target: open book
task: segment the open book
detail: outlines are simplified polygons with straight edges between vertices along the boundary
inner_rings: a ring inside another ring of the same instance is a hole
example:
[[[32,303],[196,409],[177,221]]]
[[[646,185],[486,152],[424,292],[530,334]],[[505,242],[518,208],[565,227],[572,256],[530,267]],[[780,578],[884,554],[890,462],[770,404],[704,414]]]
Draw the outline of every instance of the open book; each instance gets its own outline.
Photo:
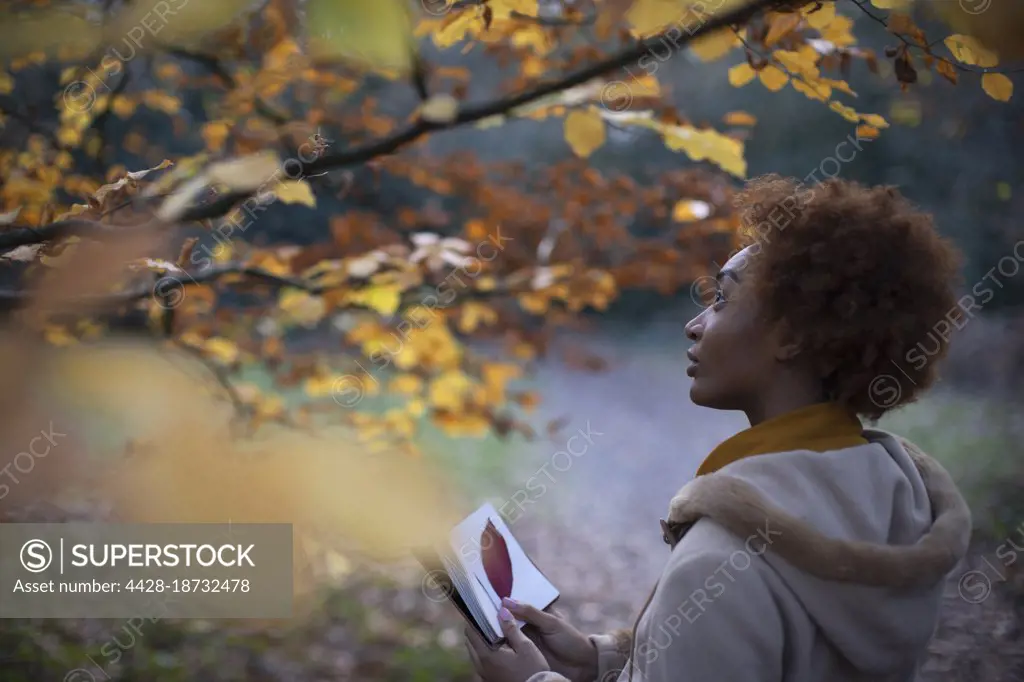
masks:
[[[505,641],[498,618],[502,598],[506,597],[544,610],[559,597],[559,592],[529,558],[492,505],[484,504],[456,526],[450,533],[447,545],[420,551],[417,558],[427,571],[430,586],[437,589],[453,602],[467,620],[492,648],[500,647]]]

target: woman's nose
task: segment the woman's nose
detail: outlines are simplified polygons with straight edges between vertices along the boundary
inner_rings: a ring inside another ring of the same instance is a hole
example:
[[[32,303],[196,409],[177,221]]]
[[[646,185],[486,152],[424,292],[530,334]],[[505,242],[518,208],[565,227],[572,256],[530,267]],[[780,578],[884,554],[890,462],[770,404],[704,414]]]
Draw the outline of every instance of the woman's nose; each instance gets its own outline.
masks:
[[[692,341],[698,341],[703,331],[703,326],[700,322],[700,314],[698,316],[690,320],[685,326],[684,330],[686,337]]]

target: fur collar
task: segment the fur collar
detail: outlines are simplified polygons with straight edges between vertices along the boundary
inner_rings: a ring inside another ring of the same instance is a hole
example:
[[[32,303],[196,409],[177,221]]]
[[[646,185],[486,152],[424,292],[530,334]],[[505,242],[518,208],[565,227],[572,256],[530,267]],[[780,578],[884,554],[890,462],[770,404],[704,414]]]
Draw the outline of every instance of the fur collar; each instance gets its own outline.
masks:
[[[672,547],[699,518],[708,517],[739,537],[746,536],[752,528],[763,526],[766,518],[781,532],[771,545],[771,550],[793,566],[820,579],[880,587],[903,589],[935,585],[949,573],[966,553],[971,533],[970,511],[950,476],[941,465],[910,442],[894,435],[907,452],[921,475],[931,501],[933,524],[928,532],[913,545],[885,545],[827,537],[806,522],[773,505],[750,484],[727,473],[711,473],[692,480],[672,499],[667,522],[661,522],[666,540]]]

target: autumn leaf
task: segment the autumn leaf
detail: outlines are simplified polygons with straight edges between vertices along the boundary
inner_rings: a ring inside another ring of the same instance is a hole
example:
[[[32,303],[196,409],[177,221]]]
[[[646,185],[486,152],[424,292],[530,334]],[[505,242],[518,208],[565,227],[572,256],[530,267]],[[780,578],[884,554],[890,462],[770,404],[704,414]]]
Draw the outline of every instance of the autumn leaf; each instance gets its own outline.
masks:
[[[748,63],[744,62],[730,68],[728,74],[728,82],[734,87],[742,87],[757,77],[757,73]]]
[[[762,84],[768,89],[774,92],[781,90],[789,80],[789,76],[777,66],[769,64],[764,68],[757,72],[757,74]]]
[[[367,307],[387,316],[394,315],[400,307],[402,290],[401,285],[387,285],[371,286],[345,293],[344,299],[346,303]]]
[[[965,64],[986,68],[998,66],[998,58],[995,53],[985,47],[976,39],[970,36],[959,34],[953,34],[944,39],[944,43],[956,59]]]
[[[756,124],[756,118],[752,115],[746,112],[740,111],[734,111],[726,114],[723,119],[726,124],[738,126],[752,126]]]
[[[605,143],[605,124],[599,112],[591,106],[587,108],[572,111],[565,117],[564,130],[565,140],[576,155],[584,158],[588,157]]]
[[[307,20],[310,30],[309,43],[310,53],[314,60],[321,61],[342,58],[375,69],[394,69],[404,73],[411,67],[412,26],[408,7],[400,0],[377,0],[371,3],[330,0],[309,0],[306,6]]]
[[[724,28],[704,36],[702,36],[690,43],[690,48],[694,55],[704,62],[712,62],[724,56],[736,46],[742,43],[731,28]]]
[[[316,206],[316,200],[311,188],[305,180],[285,180],[274,186],[270,191],[275,196],[284,203],[289,204],[301,204],[312,208]]]
[[[452,95],[442,94],[430,98],[420,106],[420,115],[423,120],[433,123],[441,124],[450,123],[456,119],[458,113],[459,103]]]
[[[496,595],[500,599],[511,598],[513,583],[513,568],[506,541],[498,531],[489,518],[480,538],[481,558],[485,574]]]
[[[675,204],[672,214],[674,220],[678,222],[690,222],[707,218],[710,214],[711,208],[706,202],[698,200],[681,200]]]
[[[770,20],[770,28],[763,41],[767,47],[772,47],[776,44],[784,37],[796,29],[800,24],[802,20],[802,16],[798,13],[780,13],[772,16]]]
[[[1013,82],[1006,75],[998,73],[987,73],[982,76],[981,83],[984,90],[989,96],[996,100],[1005,102],[1010,100],[1013,94]]]

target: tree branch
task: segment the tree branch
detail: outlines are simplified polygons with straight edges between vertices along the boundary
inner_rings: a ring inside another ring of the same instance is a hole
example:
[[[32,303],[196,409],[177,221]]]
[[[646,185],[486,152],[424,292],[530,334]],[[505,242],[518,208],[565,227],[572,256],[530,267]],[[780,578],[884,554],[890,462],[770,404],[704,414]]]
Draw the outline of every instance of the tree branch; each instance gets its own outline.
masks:
[[[426,121],[421,118],[387,137],[344,152],[324,155],[308,163],[300,160],[302,176],[306,176],[338,168],[364,163],[377,157],[392,153],[429,133],[456,128],[493,116],[505,114],[511,110],[564,90],[587,82],[637,61],[657,47],[664,49],[666,42],[680,49],[697,38],[724,27],[745,23],[762,10],[789,2],[791,0],[756,0],[723,15],[710,17],[692,31],[674,26],[669,30],[646,39],[619,53],[590,66],[575,71],[558,80],[540,84],[531,89],[489,103],[462,108],[453,121],[441,123]],[[224,215],[239,201],[248,197],[252,193],[232,193],[206,205],[190,209],[181,217],[182,222],[214,218]]]
[[[648,38],[608,58],[573,72],[558,80],[539,84],[529,90],[484,104],[462,108],[452,121],[440,123],[419,119],[386,137],[343,152],[324,155],[308,162],[296,159],[301,166],[299,174],[306,177],[334,169],[357,165],[396,151],[429,133],[457,128],[493,116],[501,115],[542,98],[590,81],[637,61],[655,48],[670,44],[680,49],[697,38],[721,28],[745,23],[758,13],[770,7],[785,4],[791,0],[754,0],[745,5],[719,16],[712,16],[692,30],[675,26],[664,32]],[[0,249],[8,249],[23,245],[44,242],[82,228],[81,221],[60,221],[32,231],[22,229],[0,233]],[[220,217],[228,213],[240,202],[252,196],[252,192],[234,192],[219,196],[214,201],[188,209],[181,217],[182,223]],[[219,64],[215,58],[206,58],[209,65]],[[76,222],[75,228],[69,228],[67,222]],[[197,58],[190,52],[187,58]],[[181,56],[187,56],[184,52],[176,51]]]
[[[93,221],[76,218],[72,218],[33,228],[15,228],[0,233],[0,251],[5,252],[11,249],[21,246],[48,242],[68,236],[100,231],[107,231],[117,228],[113,226]]]
[[[229,263],[192,273],[185,271],[170,272],[159,277],[155,283],[148,283],[111,294],[92,295],[61,302],[62,307],[68,303],[91,306],[114,307],[149,297],[159,298],[166,309],[172,309],[184,299],[186,287],[211,283],[227,275],[239,275],[275,287],[292,287],[316,295],[342,287],[335,285],[325,286],[299,278],[275,274],[265,269],[233,263]],[[0,310],[9,310],[32,299],[34,292],[27,290],[0,290]],[[499,283],[487,293],[507,293],[515,288],[507,283]],[[418,302],[417,289],[413,288],[406,292],[409,296],[404,305]],[[352,309],[366,306],[352,305]],[[529,281],[524,279],[521,283],[525,284]]]

